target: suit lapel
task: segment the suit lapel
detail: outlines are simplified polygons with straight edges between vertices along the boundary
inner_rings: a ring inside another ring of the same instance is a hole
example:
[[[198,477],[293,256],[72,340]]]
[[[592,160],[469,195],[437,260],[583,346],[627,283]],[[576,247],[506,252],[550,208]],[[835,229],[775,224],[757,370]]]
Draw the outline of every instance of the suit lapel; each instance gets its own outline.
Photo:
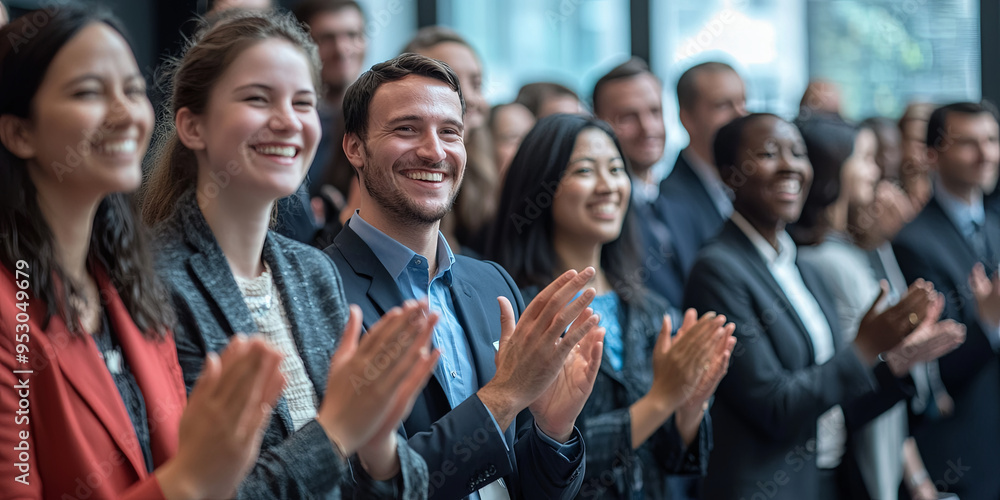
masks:
[[[334,245],[358,279],[354,286],[364,287],[374,310],[374,316],[366,312],[364,320],[365,329],[369,329],[379,318],[392,308],[402,304],[404,298],[394,280],[368,245],[346,224],[335,238]],[[444,390],[444,384],[438,377],[438,373],[436,369],[423,392],[432,393],[437,397],[428,397],[428,400],[438,400],[447,402]],[[453,299],[458,305],[457,294],[453,293]],[[437,418],[432,418],[429,424]]]
[[[179,416],[186,403],[183,379],[177,359],[174,344],[161,341],[154,342],[145,338],[135,325],[113,286],[102,276],[102,296],[111,298],[106,301],[107,315],[120,344],[130,371],[135,378],[145,403],[150,437],[150,446],[154,464],[161,464],[176,454],[178,442],[177,420],[161,420],[171,415]],[[144,467],[144,460],[139,463]],[[136,457],[141,459],[141,453]]]
[[[687,182],[685,183],[697,192],[695,198],[700,200],[698,211],[702,218],[707,224],[701,224],[698,230],[703,230],[710,226],[716,228],[725,222],[720,214],[707,189],[699,176],[695,173],[694,168],[687,161],[682,151],[679,155],[677,165],[679,176]],[[715,235],[706,234],[705,241]]]
[[[976,254],[970,243],[940,205],[935,198],[932,197],[926,208],[932,227],[939,228],[947,228],[948,235],[939,234],[934,236],[942,241],[955,241],[952,247],[960,253],[964,255],[964,260],[971,264],[978,261]],[[991,213],[987,211],[987,221],[993,218]],[[996,232],[987,230],[987,236],[991,232]]]
[[[495,359],[496,349],[492,343],[499,340],[499,335],[494,339],[490,321],[475,291],[474,284],[466,280],[457,263],[452,268],[453,275],[452,296],[458,318],[471,349],[476,369],[479,385],[483,386],[493,378],[496,372]],[[494,320],[499,324],[499,317]]]
[[[145,461],[138,443],[131,420],[109,371],[101,360],[102,356],[92,336],[88,335],[81,337],[72,335],[60,316],[56,315],[51,318],[51,324],[48,329],[52,348],[64,378],[70,383],[104,426],[139,478],[147,476]],[[135,327],[129,318],[127,324],[116,315],[112,320],[113,334],[121,337],[120,331]],[[108,287],[106,281],[97,276],[99,286],[106,292]],[[117,293],[110,298],[109,302],[113,302],[117,298]],[[136,361],[141,364],[146,361],[140,359]],[[133,363],[132,356],[128,362]]]
[[[329,357],[312,355],[318,348],[324,352],[331,347],[328,338],[319,337],[323,334],[337,336],[342,332],[317,332],[308,318],[304,317],[301,302],[296,301],[292,289],[306,285],[295,280],[287,280],[283,270],[291,270],[293,265],[281,251],[275,242],[274,237],[269,233],[266,238],[263,250],[263,258],[268,264],[285,313],[294,342],[306,372],[313,384],[318,399],[322,400],[325,392],[326,378],[328,371]],[[306,346],[312,346],[311,352]]]
[[[768,287],[776,302],[764,306],[783,310],[791,318],[808,349],[810,358],[809,365],[816,358],[811,338],[805,326],[788,299],[783,290],[774,278],[756,247],[751,242],[738,226],[730,220],[725,225],[719,237],[727,240],[736,247],[738,255],[747,262],[750,272],[756,276],[756,281]]]
[[[373,318],[365,317],[364,322],[366,328],[370,328],[379,318],[392,308],[401,305],[404,300],[403,295],[396,285],[395,280],[388,272],[371,249],[349,226],[346,224],[335,239],[334,244],[357,275],[367,278],[367,295],[375,307],[378,317]]]
[[[811,269],[807,267],[800,267],[800,273],[804,283],[816,301],[825,317],[828,325],[829,325],[835,352],[841,349],[843,341],[840,331],[840,326],[833,299],[829,295],[828,291],[824,286],[821,278]]]
[[[180,208],[186,240],[198,251],[189,258],[189,264],[194,273],[195,279],[200,282],[208,297],[215,302],[213,309],[220,311],[225,323],[220,330],[224,332],[252,334],[258,332],[258,327],[244,301],[226,258],[198,207],[192,193],[190,198],[182,199]],[[281,395],[275,408],[286,433],[291,433],[294,428],[285,398]],[[228,336],[212,336],[209,332],[205,339],[208,346],[226,346],[229,342]],[[290,308],[286,302],[286,309]]]

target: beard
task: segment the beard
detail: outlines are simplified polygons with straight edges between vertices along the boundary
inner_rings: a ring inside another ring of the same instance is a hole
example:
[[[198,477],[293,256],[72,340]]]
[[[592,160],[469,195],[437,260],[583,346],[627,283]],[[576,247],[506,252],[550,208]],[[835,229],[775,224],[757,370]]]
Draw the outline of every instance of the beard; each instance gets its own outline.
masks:
[[[396,172],[411,162],[401,159],[395,163],[388,169],[370,165],[365,168],[364,181],[364,187],[373,200],[387,212],[402,223],[416,225],[426,225],[438,222],[451,210],[457,197],[462,177],[453,175],[458,169],[449,162],[443,161],[428,167],[429,170],[439,170],[455,179],[454,187],[447,200],[439,206],[433,207],[419,205],[413,202],[399,186],[394,184],[392,178]]]

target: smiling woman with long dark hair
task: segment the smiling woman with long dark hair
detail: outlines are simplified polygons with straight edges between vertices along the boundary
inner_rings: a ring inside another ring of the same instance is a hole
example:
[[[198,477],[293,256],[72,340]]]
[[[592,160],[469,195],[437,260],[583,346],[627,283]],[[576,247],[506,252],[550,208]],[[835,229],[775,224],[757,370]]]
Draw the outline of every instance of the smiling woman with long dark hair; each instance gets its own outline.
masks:
[[[709,437],[703,406],[724,373],[734,341],[731,337],[732,326],[724,326],[725,318],[709,314],[698,320],[691,311],[685,318],[676,340],[672,341],[667,302],[643,287],[629,217],[631,186],[621,148],[609,125],[597,119],[563,114],[542,118],[525,137],[508,170],[490,247],[491,258],[503,265],[519,284],[526,301],[566,269],[593,267],[596,271],[593,285],[598,293],[591,304],[605,330],[604,354],[594,388],[577,422],[588,444],[586,478],[578,498],[634,499],[638,495],[648,498],[667,498],[669,474],[701,474],[709,453]],[[698,386],[694,394],[684,391],[684,387]]]
[[[127,193],[138,188],[141,174],[140,162],[149,142],[154,117],[135,58],[118,21],[102,10],[66,6],[27,13],[0,31],[0,274],[0,411],[5,426],[0,436],[0,471],[5,479],[0,498],[56,498],[77,497],[174,500],[230,496],[257,456],[262,425],[284,382],[277,369],[282,357],[259,341],[237,341],[221,358],[210,356],[187,402],[170,327],[173,317],[165,292],[155,275],[144,232]]]

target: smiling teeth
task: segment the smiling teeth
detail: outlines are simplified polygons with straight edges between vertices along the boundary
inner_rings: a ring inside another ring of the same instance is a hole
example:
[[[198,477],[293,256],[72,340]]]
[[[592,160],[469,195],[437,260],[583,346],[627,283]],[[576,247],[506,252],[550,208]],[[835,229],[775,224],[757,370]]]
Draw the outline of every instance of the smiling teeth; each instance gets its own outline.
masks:
[[[102,153],[118,154],[123,153],[132,153],[136,151],[137,147],[137,141],[130,139],[128,140],[101,143],[95,146],[95,150]]]
[[[795,194],[799,194],[801,191],[801,181],[793,179],[787,179],[789,180],[784,180],[778,183],[776,187],[780,193]]]
[[[409,172],[405,174],[408,178],[416,180],[428,181],[435,182],[439,182],[443,180],[443,173],[437,172],[432,173],[430,172]]]
[[[604,203],[599,205],[595,206],[594,210],[599,214],[604,215],[610,215],[618,212],[618,205],[611,203]]]
[[[256,146],[254,149],[261,154],[288,157],[294,157],[296,153],[296,148],[293,146]]]

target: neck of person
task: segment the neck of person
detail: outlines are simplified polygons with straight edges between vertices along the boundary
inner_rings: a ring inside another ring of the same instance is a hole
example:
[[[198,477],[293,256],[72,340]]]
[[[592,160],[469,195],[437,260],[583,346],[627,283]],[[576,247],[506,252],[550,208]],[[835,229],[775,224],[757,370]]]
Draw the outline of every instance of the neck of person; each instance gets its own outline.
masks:
[[[271,211],[274,201],[239,193],[237,189],[231,188],[218,190],[218,196],[211,198],[203,195],[202,182],[199,178],[198,195],[198,204],[217,242],[228,262],[233,275],[246,279],[252,279],[264,272],[262,253],[269,226]]]
[[[596,271],[595,276],[587,286],[593,286],[599,296],[613,290],[601,266],[601,259],[603,244],[599,243],[583,243],[570,238],[562,237],[556,234],[553,239],[553,246],[557,257],[562,268],[554,271],[553,276],[558,276],[570,269],[581,271],[588,267],[593,267]]]
[[[939,186],[952,196],[961,200],[966,204],[971,206],[977,194],[982,194],[982,187],[978,185],[970,185],[959,182],[954,182],[945,178],[945,176],[939,175]]]
[[[61,183],[31,175],[37,194],[37,200],[42,216],[52,232],[56,260],[67,278],[78,284],[85,284],[90,279],[87,267],[87,259],[95,215],[98,207],[105,195],[94,195],[76,192],[68,188],[61,188]],[[28,171],[33,173],[35,168]]]
[[[387,212],[368,196],[362,196],[359,212],[364,221],[414,252],[428,259],[428,269],[431,277],[435,276],[438,258],[437,254],[440,220],[430,223],[422,223],[404,219]]]
[[[828,229],[837,232],[846,234],[848,227],[849,201],[843,193],[835,203],[827,207],[825,215],[827,222]]]
[[[647,184],[655,184],[656,180],[653,175],[653,165],[644,165],[642,166],[632,161],[631,166],[632,175],[637,179]]]
[[[763,221],[756,217],[747,215],[752,213],[752,211],[743,210],[738,201],[734,205],[734,210],[740,214],[775,250],[780,252],[780,246],[778,240],[778,234],[785,229],[786,223],[780,220],[774,221]]]

